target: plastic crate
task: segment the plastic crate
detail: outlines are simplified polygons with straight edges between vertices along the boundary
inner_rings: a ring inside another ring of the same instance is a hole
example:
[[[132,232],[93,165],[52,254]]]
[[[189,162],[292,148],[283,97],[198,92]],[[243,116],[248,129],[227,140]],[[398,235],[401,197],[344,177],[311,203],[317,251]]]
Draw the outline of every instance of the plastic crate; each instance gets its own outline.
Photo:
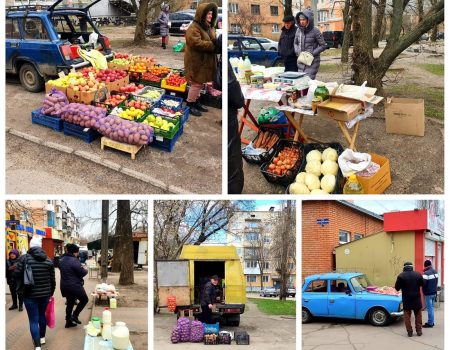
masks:
[[[63,123],[64,131],[64,135],[73,136],[74,136],[81,139],[86,143],[90,143],[92,142],[101,136],[101,134],[95,130],[91,128],[86,128],[72,123],[66,122]]]
[[[148,145],[168,152],[172,152],[173,148],[174,148],[175,144],[181,135],[182,135],[183,131],[184,130],[180,129],[178,131],[172,139],[168,139],[163,137],[162,138],[156,135],[153,136],[153,141]]]
[[[258,155],[251,155],[245,154],[243,150],[242,152],[242,156],[248,163],[257,164],[261,164],[268,161],[272,156],[274,154],[276,145],[278,143],[274,143],[276,144],[270,149],[265,152]],[[272,135],[277,134],[280,140],[283,136],[281,135],[283,134],[281,130],[273,129],[269,128],[261,127],[259,132],[257,136],[253,139],[252,144],[253,144],[260,134],[261,132],[270,131]]]
[[[284,139],[280,139],[275,147],[276,151],[269,161],[261,165],[260,171],[266,179],[269,182],[282,185],[287,186],[292,183],[299,171],[300,167],[302,163],[303,151],[303,144],[299,142]],[[283,175],[278,175],[268,172],[268,168],[272,161],[279,153],[285,146],[294,146],[298,148],[300,156],[293,168],[289,171]]]
[[[182,98],[169,95],[165,94],[166,95],[162,95],[161,98],[155,106],[156,107],[158,108],[165,107],[169,108],[175,111],[181,111],[183,107],[183,100]],[[165,100],[169,100],[174,101],[179,103],[179,106],[177,107],[166,106],[164,103]]]
[[[33,111],[32,112],[32,123],[34,124],[38,124],[52,129],[56,131],[61,132],[63,129],[63,122],[60,118],[53,116],[45,115],[41,113],[41,109],[37,109]]]
[[[213,96],[209,94],[202,94],[201,93],[199,102],[206,106],[218,109],[222,109],[222,95],[217,96]]]
[[[153,87],[160,88],[161,86],[161,81],[157,82],[144,80],[145,79],[141,79],[140,84],[147,86],[151,86]]]
[[[249,345],[250,343],[250,335],[245,331],[236,331],[234,335],[234,339],[235,339],[237,345]]]
[[[203,340],[203,344],[206,345],[217,345],[221,344],[219,342],[219,336],[216,337],[214,341],[210,340],[211,341],[207,341],[207,336],[205,333]]]
[[[163,78],[161,82],[161,87],[167,90],[179,92],[186,92],[187,86],[187,82],[183,83],[182,85],[178,87],[176,86],[168,85],[166,81],[166,78]]]
[[[204,323],[203,325],[204,327],[204,334],[219,334],[220,329],[219,322],[217,322],[213,324],[208,324]]]
[[[148,101],[153,103],[154,104],[158,102],[162,97],[165,93],[165,90],[163,89],[152,86],[147,86],[137,93],[133,93],[132,95],[135,96],[135,95],[145,99]],[[150,91],[157,91],[160,93],[160,97],[155,99],[147,97],[141,96]]]
[[[305,171],[306,165],[306,157],[309,152],[313,150],[318,150],[321,152],[330,147],[336,150],[339,156],[344,150],[340,143],[334,142],[336,143],[310,143],[305,145],[303,150],[302,161],[299,172]],[[335,190],[331,193],[336,194],[342,194],[345,179],[339,167],[338,172],[336,179],[336,185]],[[323,176],[318,177],[321,179]],[[288,192],[288,187],[287,190]]]

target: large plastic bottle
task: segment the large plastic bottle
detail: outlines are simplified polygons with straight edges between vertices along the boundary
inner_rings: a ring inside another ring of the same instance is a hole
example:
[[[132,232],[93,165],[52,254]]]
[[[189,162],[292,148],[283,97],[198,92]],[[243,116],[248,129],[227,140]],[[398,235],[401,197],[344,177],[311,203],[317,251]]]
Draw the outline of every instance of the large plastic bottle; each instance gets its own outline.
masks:
[[[245,67],[244,62],[242,58],[242,57],[239,58],[238,67],[238,77],[239,79],[243,79],[245,76]]]
[[[249,60],[248,56],[246,56],[244,62],[244,70],[250,70],[252,69],[251,65],[251,61]]]
[[[110,308],[105,308],[103,312],[102,313],[102,322],[105,323],[109,323],[109,325],[112,321],[112,315],[110,310],[108,309]]]
[[[238,69],[239,59],[237,57],[234,57],[230,58],[230,63],[232,67],[234,73],[237,74],[238,74]]]
[[[343,193],[346,194],[364,194],[364,191],[362,186],[357,179],[356,175],[355,174],[351,174],[348,179],[345,185],[344,184]]]

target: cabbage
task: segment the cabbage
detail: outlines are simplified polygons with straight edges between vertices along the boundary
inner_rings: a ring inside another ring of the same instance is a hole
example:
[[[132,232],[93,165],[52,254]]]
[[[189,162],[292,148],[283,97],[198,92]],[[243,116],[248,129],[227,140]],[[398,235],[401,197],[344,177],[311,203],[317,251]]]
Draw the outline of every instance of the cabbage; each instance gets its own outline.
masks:
[[[317,176],[313,174],[307,174],[305,178],[305,184],[308,188],[309,190],[320,189],[320,185],[321,183],[318,176]]]
[[[296,178],[295,182],[300,183],[304,183],[306,174],[306,172],[303,172],[299,173],[296,177]]]
[[[335,161],[329,160],[325,160],[323,164],[321,166],[321,173],[324,175],[330,174],[336,176],[337,176],[338,171],[339,169],[338,165]]]
[[[336,150],[330,147],[326,149],[325,149],[322,154],[322,161],[329,160],[335,161],[335,163],[338,159],[338,155]]]
[[[320,182],[322,190],[326,191],[327,193],[331,193],[334,191],[336,184],[336,178],[334,175],[328,174],[326,175],[324,175]]]
[[[307,163],[314,160],[321,161],[322,157],[321,152],[317,150],[312,150],[307,154],[306,159]]]
[[[309,194],[310,192],[308,188],[305,184],[295,182],[291,184],[289,188],[289,193],[292,194]]]
[[[313,190],[312,190],[310,194],[312,195],[316,195],[327,194],[329,193],[321,189],[315,189]]]
[[[309,162],[306,165],[305,169],[306,173],[308,173],[316,175],[317,177],[321,175],[321,162],[318,160],[313,160]]]

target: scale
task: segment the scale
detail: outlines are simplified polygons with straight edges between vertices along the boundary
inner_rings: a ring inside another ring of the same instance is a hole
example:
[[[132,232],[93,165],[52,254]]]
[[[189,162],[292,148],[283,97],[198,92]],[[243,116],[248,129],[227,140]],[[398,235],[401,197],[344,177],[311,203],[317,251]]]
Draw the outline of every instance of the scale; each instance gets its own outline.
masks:
[[[305,75],[307,74],[303,72],[285,72],[283,73],[277,74],[273,80],[274,83],[279,83],[288,85],[297,86],[301,89],[305,89],[309,87],[309,81],[311,80],[309,76]]]

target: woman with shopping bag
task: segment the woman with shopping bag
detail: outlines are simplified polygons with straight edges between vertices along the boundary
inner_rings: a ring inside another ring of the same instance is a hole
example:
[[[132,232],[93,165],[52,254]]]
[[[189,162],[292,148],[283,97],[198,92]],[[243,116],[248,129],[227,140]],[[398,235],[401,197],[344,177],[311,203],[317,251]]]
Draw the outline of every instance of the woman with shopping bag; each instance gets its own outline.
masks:
[[[298,58],[297,59],[298,72],[304,72],[313,80],[314,80],[319,69],[320,65],[320,53],[327,49],[327,45],[320,31],[317,27],[314,27],[314,19],[313,12],[309,10],[299,12],[296,16],[296,20],[298,27],[294,41],[294,46],[295,52]]]
[[[49,301],[53,295],[56,287],[55,274],[53,263],[47,256],[42,247],[42,236],[34,236],[30,242],[30,248],[27,253],[21,256],[18,263],[15,272],[15,277],[17,282],[18,290],[23,293],[25,307],[28,315],[30,330],[35,350],[41,350],[41,345],[45,344],[46,326],[47,328],[46,312]]]

